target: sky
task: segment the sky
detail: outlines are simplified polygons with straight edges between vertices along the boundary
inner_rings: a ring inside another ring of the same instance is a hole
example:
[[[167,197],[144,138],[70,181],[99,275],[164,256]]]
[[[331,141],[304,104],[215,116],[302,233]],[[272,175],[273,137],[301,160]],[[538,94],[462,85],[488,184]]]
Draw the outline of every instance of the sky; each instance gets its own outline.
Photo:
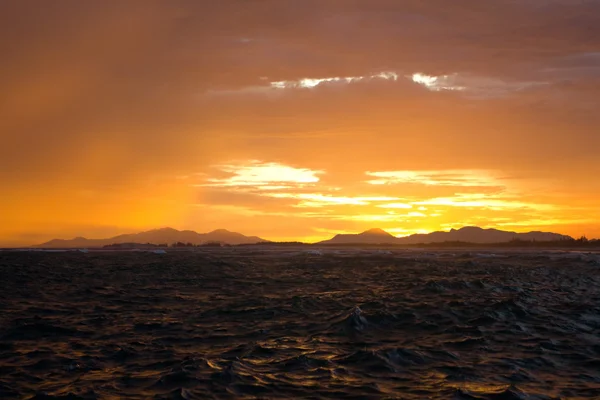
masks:
[[[399,236],[474,225],[516,231],[545,230],[577,236],[600,237],[600,114],[597,107],[600,94],[600,0],[234,0],[202,1],[4,0],[0,6],[0,246],[30,245],[54,238],[100,238],[167,226],[204,232],[222,228],[274,240],[318,240],[377,227]]]

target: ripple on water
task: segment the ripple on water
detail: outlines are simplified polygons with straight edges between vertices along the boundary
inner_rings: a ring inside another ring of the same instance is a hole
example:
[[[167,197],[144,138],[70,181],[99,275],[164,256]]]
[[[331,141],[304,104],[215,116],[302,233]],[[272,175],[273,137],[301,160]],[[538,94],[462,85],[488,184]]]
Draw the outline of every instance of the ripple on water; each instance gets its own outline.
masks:
[[[147,253],[0,253],[0,399],[95,399],[320,398],[343,399],[397,398],[410,399],[517,399],[600,398],[600,277],[594,256],[500,252],[493,255],[450,252],[366,252],[354,257],[352,251],[325,252],[317,257],[293,252],[236,248],[207,253],[180,252],[158,255]]]

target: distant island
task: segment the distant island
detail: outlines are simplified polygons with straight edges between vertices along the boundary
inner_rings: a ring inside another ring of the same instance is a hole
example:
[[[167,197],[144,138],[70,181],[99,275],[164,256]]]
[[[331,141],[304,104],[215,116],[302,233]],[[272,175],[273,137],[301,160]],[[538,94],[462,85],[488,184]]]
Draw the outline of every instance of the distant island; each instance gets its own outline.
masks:
[[[563,247],[600,246],[600,240],[589,240],[584,237],[576,239],[570,236],[549,232],[536,231],[523,233],[468,226],[464,228],[433,232],[428,234],[415,234],[404,237],[396,237],[385,231],[377,228],[354,234],[339,234],[330,239],[311,244],[299,242],[275,242],[266,240],[256,236],[246,236],[240,233],[219,229],[204,234],[189,230],[178,230],[171,228],[164,228],[131,234],[126,234],[104,239],[88,239],[81,237],[67,240],[55,239],[32,247],[41,248],[91,248],[124,249],[166,247],[182,248],[193,247],[215,247],[247,245],[300,246],[314,245],[319,246],[373,246],[382,245],[386,246],[465,247],[473,246],[530,247]]]
[[[204,245],[217,243],[233,245],[263,243],[267,241],[259,237],[253,236],[246,236],[240,233],[228,231],[224,229],[220,229],[205,233],[199,233],[189,230],[178,230],[171,228],[163,228],[132,234],[125,234],[105,239],[89,239],[82,237],[78,237],[68,240],[56,239],[34,246],[40,248],[101,248],[107,246],[115,248],[137,248],[150,245],[161,246],[165,247],[180,243],[180,247],[199,245]]]
[[[517,240],[526,241],[546,242],[566,240],[573,240],[572,237],[555,233],[533,231],[535,232],[521,233],[491,229],[485,229],[473,226],[469,226],[458,229],[452,229],[448,232],[438,231],[427,234],[415,234],[404,237],[396,237],[381,229],[373,229],[357,234],[339,234],[330,239],[318,243],[321,244],[402,244],[406,245],[439,243],[448,242],[460,242],[480,244],[486,244],[508,242]]]
[[[522,247],[545,248],[594,247],[600,247],[600,239],[588,239],[584,236],[577,239],[570,236],[556,233],[535,231],[524,233],[520,233],[495,229],[486,229],[474,226],[468,226],[458,229],[452,229],[448,232],[438,231],[427,234],[415,234],[404,237],[396,237],[381,229],[372,229],[356,234],[339,234],[328,240],[322,241],[316,244],[323,246],[393,246],[416,247]]]

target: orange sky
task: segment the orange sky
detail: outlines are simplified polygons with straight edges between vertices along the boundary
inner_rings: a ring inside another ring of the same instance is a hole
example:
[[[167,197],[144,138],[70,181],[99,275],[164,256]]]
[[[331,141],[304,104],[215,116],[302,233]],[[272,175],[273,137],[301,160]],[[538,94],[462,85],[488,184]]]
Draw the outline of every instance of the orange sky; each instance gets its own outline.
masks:
[[[62,1],[29,6],[20,1],[5,1],[0,7],[0,50],[2,54],[0,109],[0,246],[30,245],[54,238],[103,237],[166,226],[203,232],[223,228],[275,240],[314,240],[379,227],[400,235],[472,225],[518,231],[543,230],[600,238],[600,113],[596,110],[600,91],[600,3],[563,0],[493,1],[401,0],[230,1],[148,1],[140,2]]]

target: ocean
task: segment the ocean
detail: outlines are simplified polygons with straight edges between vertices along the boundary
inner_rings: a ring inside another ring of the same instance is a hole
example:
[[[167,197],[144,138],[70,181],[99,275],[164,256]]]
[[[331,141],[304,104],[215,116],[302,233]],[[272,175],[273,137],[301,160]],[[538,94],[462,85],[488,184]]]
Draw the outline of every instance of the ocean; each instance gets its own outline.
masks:
[[[155,254],[150,252],[0,252],[0,398],[5,399],[441,399],[600,399],[600,254],[557,251],[449,250],[394,250],[326,249],[307,251],[301,248],[231,247]]]

